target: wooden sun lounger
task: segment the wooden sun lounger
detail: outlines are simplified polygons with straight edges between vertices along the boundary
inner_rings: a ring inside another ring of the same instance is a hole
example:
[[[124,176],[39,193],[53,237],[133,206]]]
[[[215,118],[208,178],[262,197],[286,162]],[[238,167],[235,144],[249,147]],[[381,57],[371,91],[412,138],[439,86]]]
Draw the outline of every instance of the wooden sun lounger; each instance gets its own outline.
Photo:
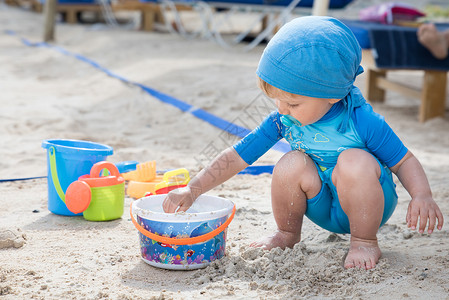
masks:
[[[137,0],[126,0],[111,4],[112,11],[139,11],[142,15],[141,21],[142,19],[141,30],[150,31],[154,30],[154,22],[162,22],[163,17],[160,10],[160,6],[154,2],[141,2]],[[77,23],[77,14],[84,12],[96,12],[100,13],[102,9],[101,5],[96,3],[58,3],[56,9],[58,13],[63,13],[65,16],[65,21],[70,24]],[[43,10],[43,4],[38,0],[34,0],[32,4],[33,11],[42,12]]]
[[[363,52],[366,76],[366,97],[372,102],[384,102],[386,90],[393,91],[412,98],[416,98],[421,100],[418,118],[421,123],[436,117],[445,117],[446,103],[447,71],[431,70],[422,69],[424,73],[423,77],[422,88],[420,89],[396,82],[387,78],[387,72],[398,70],[399,69],[377,68],[370,50],[364,50]]]
[[[363,49],[363,60],[366,76],[366,88],[365,95],[368,100],[374,102],[384,101],[386,91],[398,92],[408,97],[421,99],[418,117],[419,122],[423,122],[436,117],[444,117],[446,112],[447,76],[449,69],[449,59],[439,60],[433,57],[431,53],[420,44],[416,35],[417,27],[377,24],[351,20],[343,20],[354,33]],[[412,87],[395,81],[387,77],[387,73],[399,70],[420,71],[424,73],[421,88]],[[437,24],[442,31],[449,25]]]

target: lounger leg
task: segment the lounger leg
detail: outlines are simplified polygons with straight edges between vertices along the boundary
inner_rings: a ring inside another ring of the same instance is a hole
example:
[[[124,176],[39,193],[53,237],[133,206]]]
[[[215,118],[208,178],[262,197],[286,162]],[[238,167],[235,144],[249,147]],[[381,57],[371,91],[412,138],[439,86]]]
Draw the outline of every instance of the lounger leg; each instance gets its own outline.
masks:
[[[445,113],[446,92],[447,76],[447,72],[443,71],[425,71],[424,78],[422,93],[421,98],[421,105],[419,115],[419,121],[423,122],[434,117],[444,117]]]
[[[142,30],[147,31],[151,31],[154,29],[155,13],[154,11],[143,11],[142,14]]]
[[[70,24],[74,24],[77,23],[77,12],[74,10],[68,10],[66,13],[66,22]]]
[[[366,89],[367,95],[366,95],[368,100],[374,102],[383,102],[385,99],[385,91],[377,86],[377,79],[380,77],[386,78],[386,71],[374,70],[370,68],[368,68],[366,78]]]
[[[267,28],[270,23],[270,17],[269,15],[265,15],[262,19],[261,24],[261,29],[259,33],[261,33]],[[272,33],[273,35],[277,33],[279,30],[281,26],[278,23],[274,28]],[[277,18],[279,16],[278,13],[275,17]]]
[[[165,22],[164,16],[159,6],[158,5],[155,11],[154,21],[157,23],[164,24]]]
[[[31,3],[31,7],[32,11],[39,13],[42,13],[43,11],[43,7],[42,3],[38,0],[33,0]]]
[[[261,24],[261,28],[260,32],[261,32],[267,28],[268,23],[269,19],[268,21],[268,17],[269,16],[265,15],[262,20]]]

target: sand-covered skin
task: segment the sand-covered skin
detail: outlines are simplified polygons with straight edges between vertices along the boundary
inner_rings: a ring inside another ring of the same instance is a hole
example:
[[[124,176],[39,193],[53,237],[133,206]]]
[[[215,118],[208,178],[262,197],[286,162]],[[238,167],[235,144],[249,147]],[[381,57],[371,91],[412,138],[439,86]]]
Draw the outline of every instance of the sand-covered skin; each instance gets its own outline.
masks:
[[[132,198],[125,198],[125,211],[121,219],[108,222],[89,222],[80,217],[65,217],[52,214],[47,209],[47,182],[46,178],[0,183],[0,245],[7,245],[0,250],[0,299],[314,299],[449,299],[449,233],[447,223],[441,232],[437,230],[430,236],[406,229],[405,218],[409,196],[397,180],[399,201],[396,211],[378,235],[382,256],[375,269],[368,271],[344,269],[341,265],[349,243],[349,236],[332,234],[305,220],[301,242],[292,249],[264,251],[247,247],[251,242],[275,230],[270,201],[270,174],[256,176],[238,175],[209,193],[236,202],[237,212],[227,231],[227,255],[207,268],[195,271],[169,271],[151,267],[140,259],[137,229],[133,227],[128,212]],[[76,59],[47,47],[29,47],[23,44],[20,36],[35,42],[40,40],[43,27],[42,15],[0,6],[0,129],[0,179],[47,175],[46,152],[41,147],[42,140],[65,138],[89,140],[106,144],[115,148],[109,161],[136,160],[141,161],[156,160],[158,169],[185,167],[194,175],[213,153],[223,149],[236,139],[204,122],[156,99],[134,86],[125,84]],[[258,125],[246,115],[264,104],[256,85],[255,71],[263,46],[246,53],[238,49],[225,50],[213,43],[200,39],[189,41],[173,35],[125,30],[94,30],[90,26],[58,24],[56,45],[89,58],[121,76],[146,85],[231,121],[251,127]],[[449,115],[421,124],[417,122],[419,100],[388,92],[386,103],[373,105],[421,162],[428,176],[434,197],[449,222]],[[422,72],[391,72],[396,80],[420,87]],[[282,154],[271,150],[257,163],[273,165]],[[357,0],[350,8],[352,14],[363,5]],[[364,73],[357,80],[358,86],[364,91]],[[7,35],[4,30],[13,30],[17,35]],[[366,1],[367,6],[377,1]]]

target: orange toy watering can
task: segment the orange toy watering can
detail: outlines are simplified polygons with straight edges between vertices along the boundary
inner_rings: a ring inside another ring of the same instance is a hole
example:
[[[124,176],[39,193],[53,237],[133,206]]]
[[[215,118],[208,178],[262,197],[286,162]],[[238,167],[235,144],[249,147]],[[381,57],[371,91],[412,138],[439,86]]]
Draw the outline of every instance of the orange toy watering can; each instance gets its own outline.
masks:
[[[104,221],[116,219],[121,217],[123,213],[124,203],[124,194],[125,192],[124,181],[115,165],[109,162],[103,161],[93,165],[89,175],[84,175],[80,177],[78,181],[73,182],[68,188],[66,194],[66,204],[68,209],[74,213],[83,213],[84,219],[92,221]],[[110,176],[100,176],[101,172],[106,168],[109,172]]]

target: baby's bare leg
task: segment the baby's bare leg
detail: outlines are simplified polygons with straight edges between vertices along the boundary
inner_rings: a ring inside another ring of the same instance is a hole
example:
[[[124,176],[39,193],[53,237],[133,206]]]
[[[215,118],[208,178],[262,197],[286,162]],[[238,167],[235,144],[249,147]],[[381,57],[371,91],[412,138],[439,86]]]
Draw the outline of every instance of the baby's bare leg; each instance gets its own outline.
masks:
[[[313,161],[307,156],[301,152],[297,151],[293,151],[284,155],[276,165],[273,171],[272,185],[271,190],[273,212],[278,229],[271,235],[251,244],[252,247],[261,247],[268,250],[278,247],[283,249],[287,247],[293,247],[301,238],[301,232],[303,217],[307,207],[307,198],[311,198],[318,194],[321,188],[321,181]]]
[[[441,32],[438,31],[434,24],[422,24],[419,28],[417,34],[419,42],[431,52],[436,58],[440,59],[444,59],[448,56],[449,40],[449,30]]]
[[[379,165],[373,156],[367,152],[359,149],[351,149],[345,151],[340,155],[336,166],[332,175],[332,179],[336,187],[342,209],[347,214],[350,224],[351,237],[350,248],[344,263],[345,268],[357,267],[367,269],[374,268],[380,258],[381,254],[376,235],[380,225],[382,218],[384,206],[384,200],[382,188],[379,182],[381,171]]]

